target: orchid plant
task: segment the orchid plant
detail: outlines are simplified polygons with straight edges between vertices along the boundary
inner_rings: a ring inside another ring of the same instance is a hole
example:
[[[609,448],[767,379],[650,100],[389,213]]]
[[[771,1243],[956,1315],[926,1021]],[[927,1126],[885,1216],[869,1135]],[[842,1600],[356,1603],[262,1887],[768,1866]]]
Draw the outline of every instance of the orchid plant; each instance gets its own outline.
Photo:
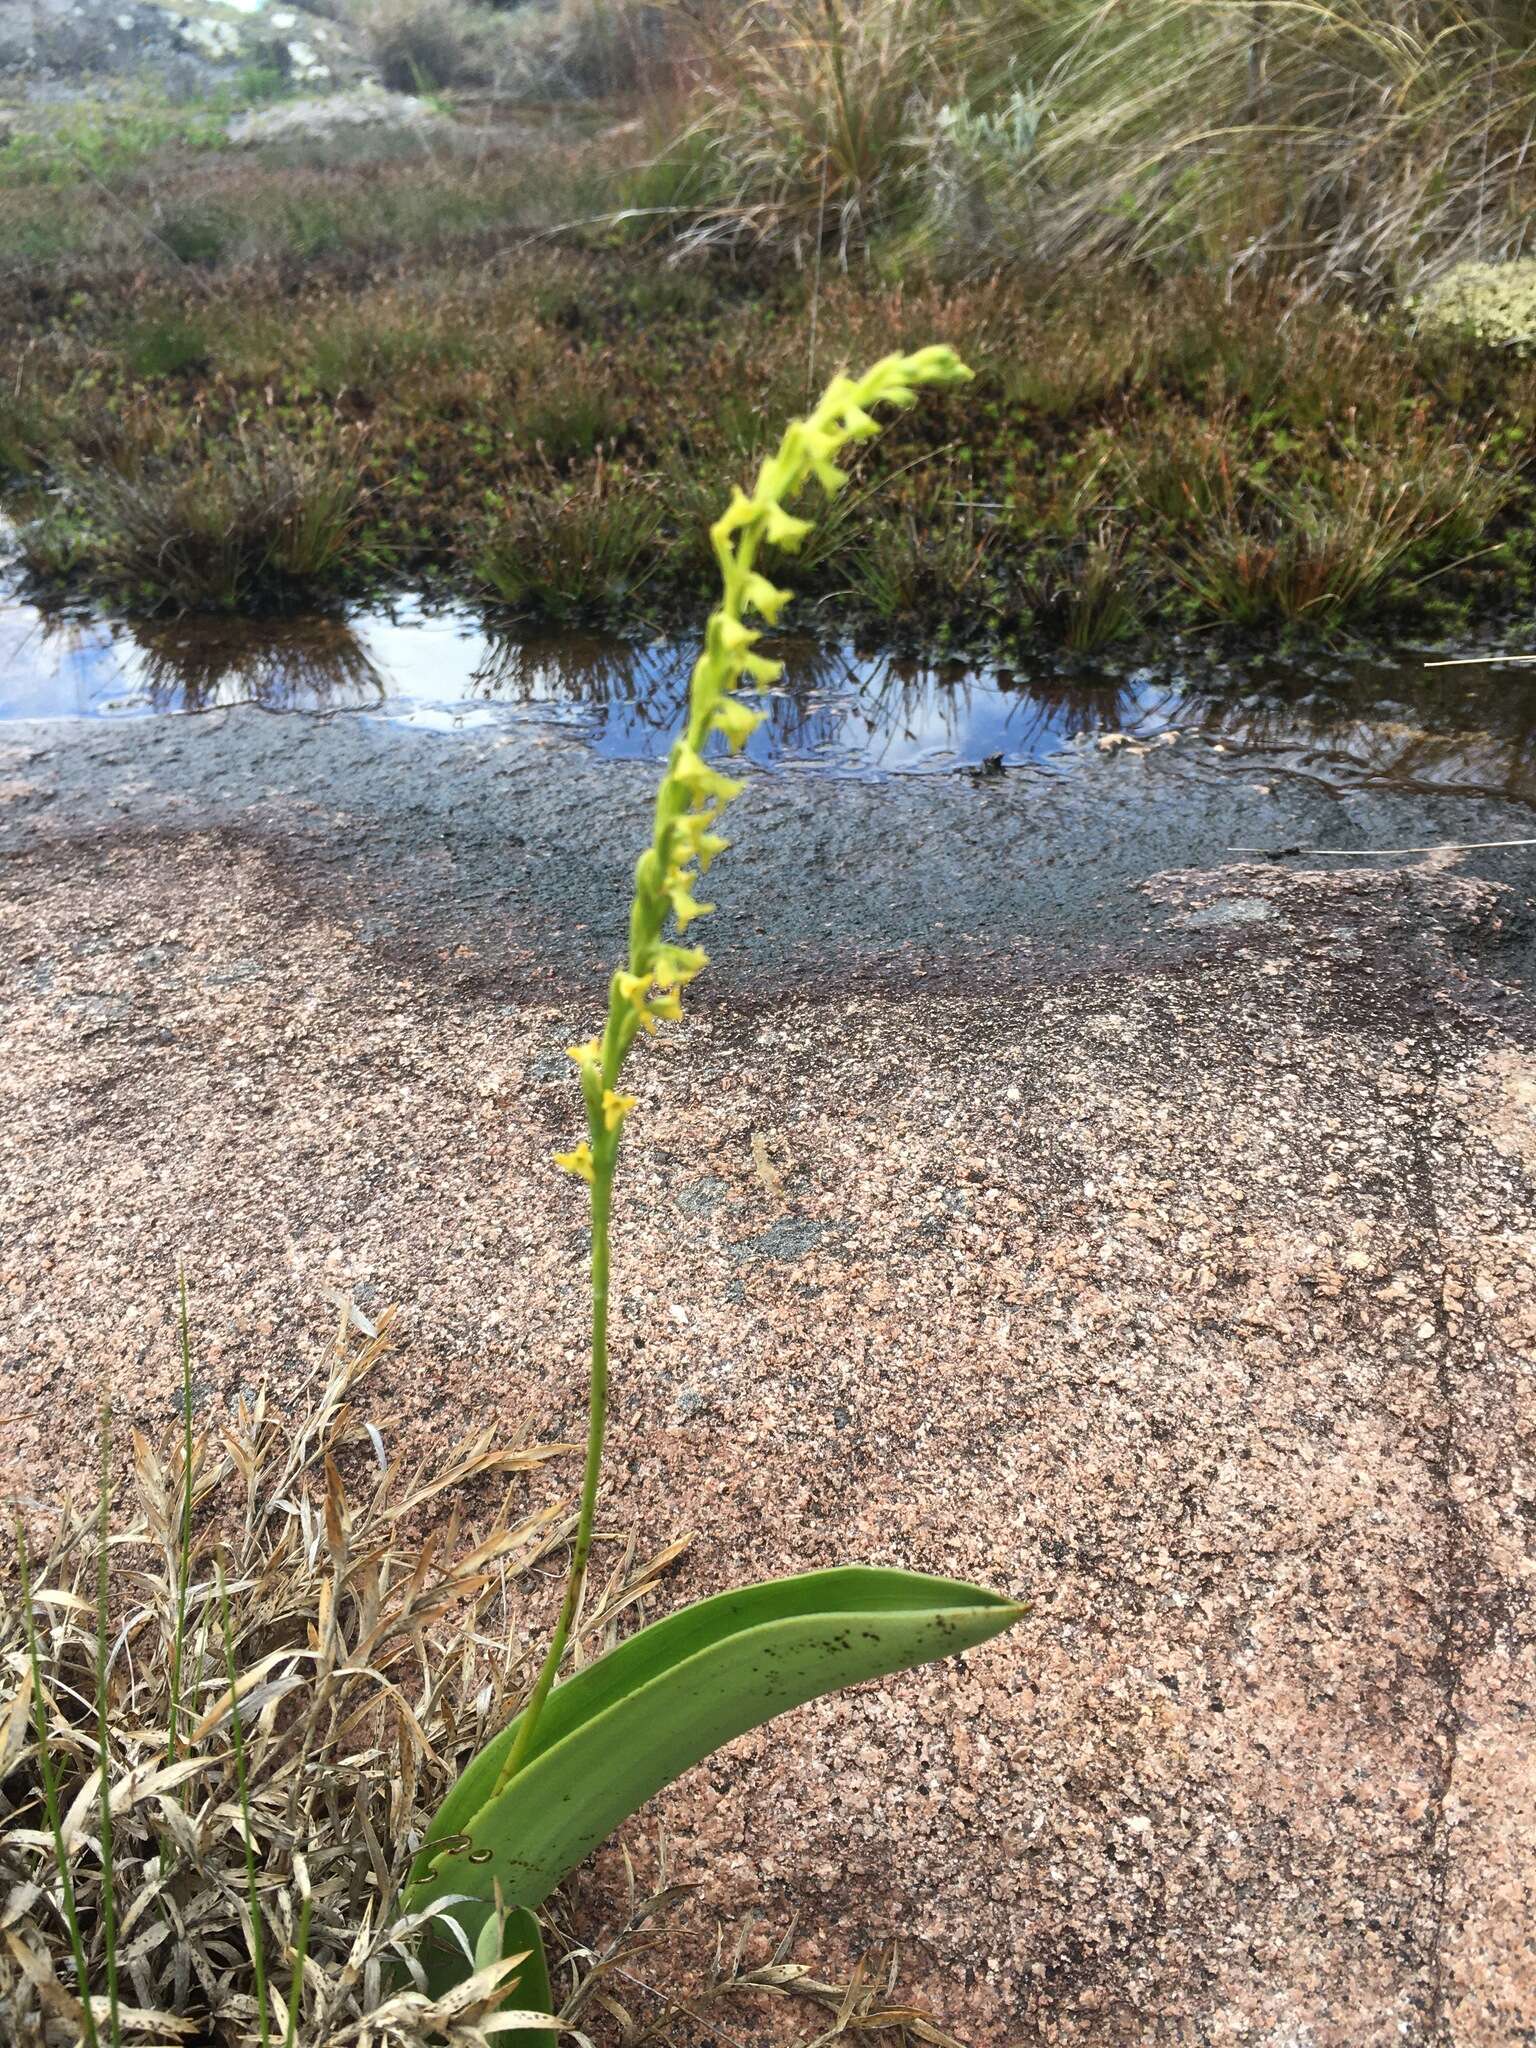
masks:
[[[795,553],[812,526],[787,508],[811,479],[831,498],[847,480],[838,455],[880,431],[875,409],[911,405],[920,387],[960,384],[972,375],[947,346],[884,357],[859,379],[837,376],[811,414],[789,425],[749,494],[738,489],[710,532],[723,589],[691,678],[687,717],[657,792],[651,841],[637,860],[627,959],[612,975],[601,1033],[571,1049],[585,1103],[587,1135],[556,1161],[589,1187],[591,1226],[591,1356],[588,1433],[577,1523],[559,1616],[525,1709],[469,1763],[438,1811],[417,1857],[405,1906],[425,1929],[418,1968],[435,1994],[477,1972],[497,1972],[523,2026],[548,2029],[552,2003],[533,1909],[621,1821],[672,1779],[737,1734],[819,1694],[973,1647],[1012,1625],[1024,1608],[971,1584],[855,1565],[722,1593],[644,1628],[595,1662],[557,1683],[580,1609],[592,1545],[606,1427],[612,1197],[623,1135],[637,1098],[622,1089],[623,1070],[639,1038],[681,1015],[681,993],[709,963],[685,935],[713,908],[695,892],[728,843],[719,830],[723,813],[745,788],[705,756],[715,734],[738,753],[764,716],[740,695],[743,684],[766,690],[781,668],[757,650],[762,628],[776,623],[790,596],[758,567],[764,546]]]

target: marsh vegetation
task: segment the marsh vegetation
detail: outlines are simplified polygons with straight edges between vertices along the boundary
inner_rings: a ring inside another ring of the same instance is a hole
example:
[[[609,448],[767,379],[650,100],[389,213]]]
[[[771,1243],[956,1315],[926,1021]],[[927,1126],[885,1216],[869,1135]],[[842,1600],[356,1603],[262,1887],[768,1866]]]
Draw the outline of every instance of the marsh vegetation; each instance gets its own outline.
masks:
[[[1475,614],[1519,612],[1536,563],[1532,446],[1536,369],[1513,288],[1532,223],[1536,37],[1523,10],[1496,5],[1084,4],[1084,0],[759,0],[744,9],[585,4],[506,15],[447,0],[396,0],[363,16],[383,73],[431,99],[436,120],[235,149],[207,109],[78,110],[50,142],[24,124],[0,150],[0,204],[12,259],[0,284],[10,374],[0,395],[0,454],[26,569],[38,587],[91,594],[136,611],[290,607],[405,584],[475,597],[511,617],[653,627],[695,610],[712,576],[696,474],[743,474],[762,453],[763,423],[794,411],[836,364],[943,332],[980,373],[962,418],[951,401],[900,427],[866,460],[803,577],[817,615],[886,642],[1096,650],[1163,627],[1452,633]]]

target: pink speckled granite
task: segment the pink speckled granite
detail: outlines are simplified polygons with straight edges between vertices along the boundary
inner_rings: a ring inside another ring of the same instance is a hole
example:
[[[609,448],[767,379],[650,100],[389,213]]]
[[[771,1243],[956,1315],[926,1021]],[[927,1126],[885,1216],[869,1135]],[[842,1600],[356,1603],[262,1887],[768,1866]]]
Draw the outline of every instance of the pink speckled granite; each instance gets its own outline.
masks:
[[[907,1942],[907,1980],[968,2043],[1503,2044],[1536,2037],[1536,1677],[1533,1648],[1536,1072],[1524,1008],[1487,1022],[1455,933],[1498,916],[1492,891],[1433,870],[1355,878],[1252,869],[1160,883],[1186,951],[1068,982],[925,983],[898,994],[800,986],[735,1018],[716,985],[645,1059],[618,1240],[614,1451],[603,1522],[655,1544],[685,1525],[700,1532],[671,1596],[852,1555],[977,1577],[1035,1601],[1021,1629],[963,1661],[828,1701],[740,1742],[657,1804],[699,1912],[800,1914],[797,1952],[833,1963],[892,1933]],[[555,1434],[576,1422],[581,1391],[581,1196],[545,1163],[575,1124],[561,1048],[592,1012],[514,975],[465,989],[449,960],[389,961],[305,901],[266,854],[194,838],[51,850],[12,866],[5,910],[0,1398],[10,1479],[38,1506],[89,1481],[94,1390],[145,1427],[166,1421],[176,1380],[172,1276],[184,1257],[196,1291],[200,1384],[217,1401],[266,1374],[286,1399],[315,1361],[338,1292],[403,1304],[405,1336],[371,1402],[389,1442],[407,1448],[491,1411]],[[631,1836],[647,1866],[655,1821]]]

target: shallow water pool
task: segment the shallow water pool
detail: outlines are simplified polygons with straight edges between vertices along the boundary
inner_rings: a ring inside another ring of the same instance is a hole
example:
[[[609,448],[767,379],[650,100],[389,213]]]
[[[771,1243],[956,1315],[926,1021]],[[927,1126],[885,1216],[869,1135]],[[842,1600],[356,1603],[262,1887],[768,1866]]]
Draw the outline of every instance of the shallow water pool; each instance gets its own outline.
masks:
[[[1199,743],[1266,759],[1274,768],[1334,782],[1536,798],[1536,670],[1491,656],[1444,666],[1425,653],[1216,665],[1184,646],[1154,664],[1042,664],[1027,672],[856,653],[844,644],[785,640],[786,677],[764,700],[768,718],[749,744],[748,760],[760,767],[864,778],[949,771],[1067,773],[1083,751]],[[639,643],[588,634],[497,634],[467,611],[416,604],[277,622],[189,618],[160,623],[48,616],[13,598],[0,605],[0,720],[122,720],[235,711],[315,718],[362,717],[441,736],[530,722],[561,728],[603,755],[636,760],[664,755],[678,727],[694,648],[682,640]]]

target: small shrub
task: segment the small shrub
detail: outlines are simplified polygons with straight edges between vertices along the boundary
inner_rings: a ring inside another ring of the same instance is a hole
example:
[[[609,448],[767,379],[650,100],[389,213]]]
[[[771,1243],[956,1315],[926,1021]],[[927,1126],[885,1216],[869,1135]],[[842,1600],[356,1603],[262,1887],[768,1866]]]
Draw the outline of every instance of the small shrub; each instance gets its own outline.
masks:
[[[654,84],[663,67],[669,47],[666,7],[641,0],[556,0],[554,5],[526,4],[511,17],[512,89],[522,97],[540,100],[608,98],[645,91]]]
[[[1412,307],[1419,329],[1428,334],[1443,334],[1523,355],[1536,354],[1536,257],[1502,263],[1467,262],[1458,266],[1417,297]]]
[[[345,249],[350,241],[348,225],[333,199],[327,195],[297,192],[286,197],[268,231],[270,239],[280,253],[303,263],[320,261]]]
[[[222,261],[237,245],[242,237],[238,218],[220,206],[202,201],[189,201],[162,207],[150,222],[153,239],[179,263],[199,267],[212,267]]]
[[[469,0],[371,0],[361,23],[384,85],[395,91],[417,95],[444,88],[490,84],[505,63],[504,25],[492,11]]]

